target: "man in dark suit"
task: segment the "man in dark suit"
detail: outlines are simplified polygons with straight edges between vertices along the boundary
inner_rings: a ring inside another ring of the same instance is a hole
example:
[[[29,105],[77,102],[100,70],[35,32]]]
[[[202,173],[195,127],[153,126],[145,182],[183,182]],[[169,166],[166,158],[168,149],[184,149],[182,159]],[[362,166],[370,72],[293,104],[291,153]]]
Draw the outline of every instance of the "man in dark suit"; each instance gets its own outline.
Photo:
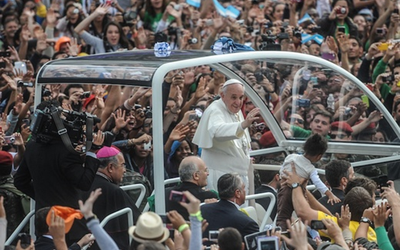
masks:
[[[341,207],[343,203],[345,196],[344,191],[349,181],[354,178],[354,172],[353,168],[348,161],[342,160],[333,160],[325,166],[325,176],[328,183],[331,187],[333,194],[341,200],[340,202],[332,204],[327,202],[329,198],[326,195],[318,200],[323,206],[325,206],[334,216],[337,212],[340,216],[341,212]]]
[[[93,213],[97,216],[100,221],[110,214],[127,207],[132,209],[134,220],[140,215],[140,212],[133,201],[127,193],[120,188],[119,185],[122,180],[123,176],[126,171],[125,161],[122,153],[117,148],[104,146],[97,153],[97,157],[100,162],[99,168],[89,191],[84,193],[82,197],[84,201],[89,197],[91,192],[99,188],[102,190],[102,195],[98,197],[93,208]],[[131,225],[128,225],[127,215],[125,214],[109,221],[104,228],[106,231],[113,239],[120,249],[129,249],[129,237],[128,230]],[[90,249],[100,249],[96,243]]]
[[[256,194],[270,192],[268,193],[272,193],[275,197],[276,201],[270,216],[270,217],[273,222],[276,216],[277,208],[277,194],[278,190],[280,187],[279,175],[279,171],[262,170],[258,170],[258,171],[262,185],[258,188],[255,191]],[[268,197],[266,197],[262,198],[256,199],[256,203],[259,203],[266,210],[267,210],[270,204],[270,200],[272,200]]]
[[[239,210],[239,206],[245,203],[246,192],[245,189],[245,184],[238,174],[235,173],[223,174],[218,180],[218,184],[217,185],[220,198],[219,202],[212,203],[201,206],[201,210],[203,218],[206,219],[209,225],[203,234],[203,238],[209,238],[209,230],[218,230],[221,228],[232,227],[237,229],[240,233],[243,241],[244,236],[260,231],[259,230],[258,224],[252,219],[244,213]]]
[[[186,209],[182,206],[176,201],[169,199],[172,190],[181,192],[184,191],[188,191],[192,194],[203,203],[207,199],[217,199],[218,197],[214,192],[203,189],[207,184],[208,169],[203,161],[200,157],[196,156],[190,156],[183,159],[179,167],[179,175],[182,182],[177,186],[166,189],[166,211],[176,210],[180,214],[186,219],[184,220],[189,220],[189,215]]]

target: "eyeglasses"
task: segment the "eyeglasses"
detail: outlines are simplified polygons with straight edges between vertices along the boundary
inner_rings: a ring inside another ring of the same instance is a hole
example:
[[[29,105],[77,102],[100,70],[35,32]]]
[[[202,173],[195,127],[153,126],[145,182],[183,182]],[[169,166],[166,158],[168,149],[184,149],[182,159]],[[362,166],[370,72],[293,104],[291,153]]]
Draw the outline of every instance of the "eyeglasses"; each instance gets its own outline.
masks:
[[[346,134],[331,134],[330,137],[332,139],[337,139],[335,138],[339,139],[343,139],[349,136]]]
[[[299,118],[291,118],[291,123],[296,123],[296,122],[300,124],[304,124],[304,120]]]

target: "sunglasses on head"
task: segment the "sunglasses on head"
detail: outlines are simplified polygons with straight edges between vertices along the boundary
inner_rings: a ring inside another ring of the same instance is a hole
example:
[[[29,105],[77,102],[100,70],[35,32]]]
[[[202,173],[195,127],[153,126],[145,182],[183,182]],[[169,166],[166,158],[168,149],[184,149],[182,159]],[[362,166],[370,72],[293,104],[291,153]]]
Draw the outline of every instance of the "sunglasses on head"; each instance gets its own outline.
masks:
[[[345,134],[340,134],[334,135],[336,134],[331,134],[330,137],[332,139],[337,139],[335,138],[339,139],[343,139],[347,137],[347,135]]]
[[[295,123],[296,122],[300,124],[304,124],[304,120],[303,120],[299,118],[291,118],[291,123]]]

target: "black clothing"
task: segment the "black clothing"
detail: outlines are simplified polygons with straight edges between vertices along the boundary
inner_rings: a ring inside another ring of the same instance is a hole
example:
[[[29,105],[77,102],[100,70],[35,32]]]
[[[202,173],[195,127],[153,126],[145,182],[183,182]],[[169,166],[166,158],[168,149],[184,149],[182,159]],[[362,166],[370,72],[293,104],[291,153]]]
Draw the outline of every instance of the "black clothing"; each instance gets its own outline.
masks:
[[[90,193],[98,188],[102,188],[102,195],[99,196],[94,205],[93,212],[98,218],[101,221],[110,214],[127,207],[132,209],[134,220],[135,223],[140,212],[131,198],[116,184],[111,182],[107,177],[100,173],[98,173],[94,179],[93,183],[89,191],[82,194],[83,201],[89,197]],[[122,215],[109,221],[104,228],[106,231],[113,239],[120,249],[129,249],[129,237],[128,230],[130,225],[128,225],[127,214]],[[97,244],[95,244],[89,249],[100,249]]]
[[[255,190],[255,194],[263,193],[267,192],[272,193],[275,197],[275,204],[270,216],[271,220],[274,221],[277,211],[277,201],[278,201],[277,197],[277,193],[272,187],[264,185],[261,186]],[[270,202],[271,199],[269,197],[265,197],[254,200],[258,203],[266,210],[268,209]]]
[[[336,20],[329,20],[329,14],[331,13],[327,13],[323,15],[323,17],[318,20],[317,23],[321,28],[320,29],[320,34],[324,37],[330,36],[334,37],[336,32],[337,26]],[[349,17],[345,17],[345,22],[348,26],[349,28],[349,36],[352,37],[358,37],[358,29],[357,27]]]
[[[99,165],[99,159],[89,156],[83,158],[77,154],[72,153],[67,150],[62,141],[55,140],[51,143],[47,144],[37,143],[34,140],[27,143],[25,155],[15,176],[14,184],[17,188],[32,198],[36,200],[36,211],[44,207],[56,205],[72,207],[73,208],[79,208],[78,203],[79,196],[78,189],[85,191],[89,190],[91,186]]]
[[[181,206],[178,202],[169,200],[170,194],[172,190],[181,192],[184,191],[188,191],[198,199],[201,201],[199,202],[204,202],[205,199],[209,199],[214,198],[218,199],[217,195],[213,192],[211,191],[207,191],[202,188],[194,183],[190,182],[182,182],[177,186],[166,188],[165,195],[166,207],[166,211],[168,212],[172,210],[176,210],[178,213],[182,215],[184,219],[188,221],[189,219],[189,215],[187,209]]]
[[[252,219],[244,213],[239,210],[236,206],[229,201],[225,200],[221,200],[215,203],[205,204],[201,206],[201,212],[204,219],[206,219],[209,224],[207,228],[203,233],[203,238],[209,238],[209,230],[218,230],[221,228],[231,227],[235,228],[240,232],[242,236],[243,241],[245,236],[259,231],[259,227],[257,223]]]
[[[340,216],[341,212],[341,207],[343,204],[343,203],[345,196],[344,191],[343,191],[339,189],[334,189],[334,187],[331,191],[333,194],[341,200],[339,203],[335,203],[332,205],[329,203],[327,203],[328,199],[329,199],[328,196],[325,196],[319,199],[318,201],[332,213],[332,215],[335,215],[337,212]]]
[[[54,250],[55,248],[55,246],[53,240],[50,238],[42,236],[40,236],[35,242],[35,250]],[[80,250],[81,248],[77,243],[73,243],[72,245],[68,247],[68,250]]]

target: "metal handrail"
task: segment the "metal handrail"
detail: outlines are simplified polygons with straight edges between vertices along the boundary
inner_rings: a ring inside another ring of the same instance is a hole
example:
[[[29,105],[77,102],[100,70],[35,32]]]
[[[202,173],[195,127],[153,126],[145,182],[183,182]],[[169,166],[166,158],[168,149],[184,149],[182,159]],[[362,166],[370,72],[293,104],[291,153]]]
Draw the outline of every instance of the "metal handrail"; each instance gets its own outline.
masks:
[[[25,226],[31,218],[31,217],[35,215],[35,210],[31,210],[24,218],[18,226],[10,236],[5,243],[5,246],[10,245],[17,237],[20,232]]]
[[[110,220],[122,215],[126,213],[128,213],[128,228],[131,226],[133,226],[133,214],[132,210],[128,207],[127,207],[110,214],[106,217],[100,222],[100,226],[104,228],[104,227]],[[88,249],[89,245],[89,244],[81,248],[84,250]],[[133,184],[134,185],[136,185],[138,185],[137,184]],[[138,184],[139,185],[143,185],[142,184]],[[131,185],[127,185],[130,186],[132,186]]]
[[[164,180],[164,187],[169,184],[181,182],[180,177],[174,177],[176,178],[172,178]],[[149,210],[150,209],[148,201],[142,212],[145,212]],[[153,190],[150,196],[153,196],[155,194],[155,190]]]
[[[111,214],[110,214],[101,221],[100,226],[103,227],[107,224],[110,220],[115,218],[126,213],[128,213],[128,223],[129,227],[132,226],[133,226],[133,213],[131,208],[127,207],[126,208],[119,210]]]
[[[268,209],[267,209],[259,229],[260,232],[264,230],[265,226],[267,223],[267,221],[271,214],[276,202],[276,199],[274,195],[270,192],[265,192],[263,193],[255,194],[246,196],[246,200],[256,199],[259,198],[263,198],[267,197],[271,199],[269,204]]]
[[[146,189],[144,185],[142,184],[132,184],[130,185],[126,185],[119,187],[123,190],[126,191],[136,189],[140,189],[140,194],[135,204],[137,208],[138,207],[139,208],[144,198],[146,191]]]

